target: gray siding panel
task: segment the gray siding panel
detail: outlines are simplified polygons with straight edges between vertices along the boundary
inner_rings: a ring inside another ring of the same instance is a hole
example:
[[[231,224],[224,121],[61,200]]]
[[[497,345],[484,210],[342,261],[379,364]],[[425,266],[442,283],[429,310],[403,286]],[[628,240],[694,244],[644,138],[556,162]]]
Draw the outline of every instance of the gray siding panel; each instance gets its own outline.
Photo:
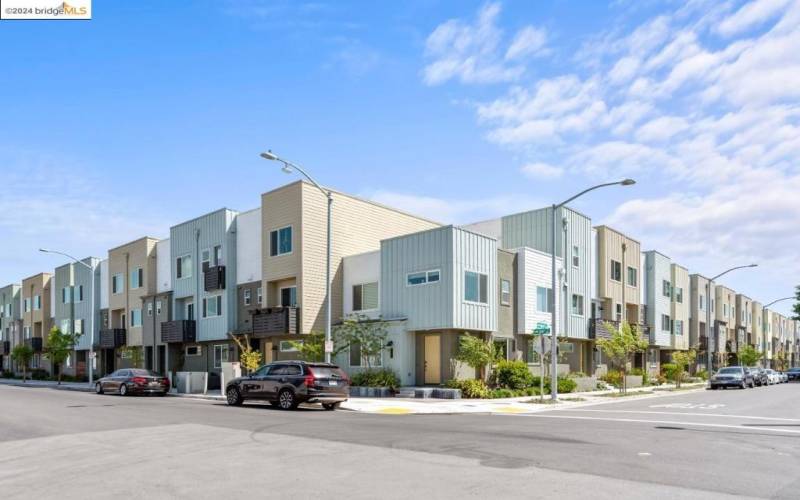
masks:
[[[91,294],[92,290],[91,271],[82,265],[73,263],[63,265],[55,269],[53,281],[53,286],[55,301],[53,305],[55,321],[54,326],[61,328],[63,320],[83,320],[83,334],[79,339],[75,350],[89,350],[92,336],[90,331],[92,315],[94,314],[94,336],[95,344],[99,338],[100,322],[99,314],[100,306],[100,259],[94,258],[85,258],[82,262],[94,267],[94,313],[92,311],[92,305]],[[83,286],[83,300],[74,304],[74,314],[72,310],[72,304],[63,302],[62,289],[71,285],[75,287],[75,295],[78,296],[78,287]]]

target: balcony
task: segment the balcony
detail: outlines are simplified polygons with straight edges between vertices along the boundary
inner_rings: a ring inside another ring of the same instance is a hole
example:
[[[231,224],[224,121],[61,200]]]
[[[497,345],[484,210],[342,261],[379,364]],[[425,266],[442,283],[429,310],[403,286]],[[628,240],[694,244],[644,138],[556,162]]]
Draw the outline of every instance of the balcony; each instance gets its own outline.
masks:
[[[114,349],[126,345],[126,329],[116,328],[118,329],[106,329],[100,330],[100,336],[99,347],[105,349]]]
[[[252,313],[252,333],[254,337],[259,338],[282,335],[299,333],[299,316],[300,312],[299,308],[293,307],[270,308],[254,311]]]
[[[1,342],[0,343],[0,355],[10,355],[11,353],[11,345],[10,341],[3,341]]]
[[[175,320],[175,321],[161,322],[161,341],[165,343],[177,343],[196,342],[196,322],[193,320]]]
[[[611,338],[611,332],[606,328],[606,323],[613,325],[614,328],[619,328],[620,322],[612,320],[606,320],[599,318],[590,319],[590,338],[593,339]],[[636,328],[642,338],[649,341],[650,337],[650,328],[645,325],[632,324],[631,326]]]
[[[204,270],[204,290],[207,292],[225,289],[225,278],[226,274],[224,265],[209,267]]]
[[[40,337],[30,337],[32,338],[25,339],[25,343],[35,352],[41,352],[43,349],[43,339]]]

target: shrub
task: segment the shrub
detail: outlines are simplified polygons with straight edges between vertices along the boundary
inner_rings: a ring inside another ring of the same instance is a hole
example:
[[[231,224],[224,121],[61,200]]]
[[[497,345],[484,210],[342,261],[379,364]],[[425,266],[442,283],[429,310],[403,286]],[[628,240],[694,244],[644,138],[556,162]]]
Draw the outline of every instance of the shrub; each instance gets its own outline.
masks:
[[[34,380],[46,380],[50,379],[50,375],[49,374],[46,370],[40,369],[35,369],[30,372],[30,378]]]
[[[446,385],[449,388],[460,389],[462,397],[469,399],[487,399],[491,397],[491,393],[489,389],[483,381],[475,379],[463,380],[458,380],[454,379],[447,382]]]
[[[577,371],[579,372],[571,372],[566,376],[569,378],[585,378],[589,376],[583,372]]]
[[[621,387],[622,383],[622,375],[621,371],[615,370],[609,370],[604,376],[600,377],[600,379],[613,386],[617,387]]]
[[[386,369],[381,370],[370,370],[357,373],[352,376],[351,381],[351,386],[374,387],[387,387],[395,391],[400,385],[400,379],[393,371]]]
[[[574,392],[578,384],[573,380],[569,378],[557,378],[557,384],[558,392],[562,394],[565,393],[569,393]]]
[[[523,392],[506,388],[499,388],[491,391],[490,397],[494,399],[505,398],[509,398],[518,397]]]
[[[661,366],[661,371],[664,376],[667,380],[674,381],[675,377],[678,372],[679,367],[673,363],[666,363]]]
[[[14,376],[13,372],[12,372],[9,370],[3,370],[1,375],[0,373],[0,377],[5,378],[13,378]]]
[[[502,360],[496,364],[493,375],[493,379],[497,385],[502,388],[515,389],[524,389],[533,385],[534,378],[524,361],[510,361]]]
[[[698,370],[696,373],[696,377],[697,377],[704,381],[708,380],[708,374],[707,370],[703,369],[702,370]]]

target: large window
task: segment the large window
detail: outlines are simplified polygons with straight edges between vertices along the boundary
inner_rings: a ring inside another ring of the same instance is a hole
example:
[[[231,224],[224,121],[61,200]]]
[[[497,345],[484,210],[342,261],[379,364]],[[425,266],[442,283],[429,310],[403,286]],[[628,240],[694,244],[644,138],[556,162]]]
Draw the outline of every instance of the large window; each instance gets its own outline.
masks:
[[[61,322],[60,330],[62,333],[69,334],[71,333],[71,324],[70,326],[71,321],[68,319],[62,319]]]
[[[683,289],[680,287],[675,287],[674,290],[674,298],[677,303],[683,303]]]
[[[292,226],[288,226],[270,232],[270,256],[276,256],[291,253],[292,251]]]
[[[244,305],[246,306],[250,306],[251,304],[251,290],[249,289],[245,289],[244,292]]]
[[[29,312],[31,309],[31,299],[29,298],[25,298],[24,300],[23,307],[23,311],[25,312]]]
[[[79,285],[74,288],[75,295],[73,299],[76,303],[78,303],[82,302],[84,298],[83,289],[83,285]]]
[[[120,273],[116,274],[112,277],[112,294],[121,294],[124,290],[124,274]]]
[[[674,320],[674,333],[679,336],[683,335],[683,321],[681,320]]]
[[[281,307],[297,307],[297,289],[294,285],[290,287],[281,288],[280,292],[281,296]]]
[[[465,284],[464,300],[472,302],[483,303],[488,303],[487,290],[488,279],[487,275],[470,271],[466,271],[464,276]]]
[[[541,363],[541,359],[540,355],[536,350],[541,344],[541,340],[538,338],[529,339],[527,343],[526,358],[527,363],[532,364],[538,365]]]
[[[622,266],[620,262],[611,259],[611,263],[610,274],[611,274],[610,279],[614,281],[621,282],[623,277],[621,276],[622,270]]]
[[[63,287],[62,290],[61,298],[62,300],[62,304],[68,304],[72,302],[72,296],[71,292],[70,287]]]
[[[543,287],[537,287],[536,291],[537,293],[537,305],[536,310],[539,312],[552,312],[553,296],[552,289]]]
[[[374,282],[370,283],[366,283],[353,286],[352,290],[353,292],[353,311],[365,311],[378,309],[379,305],[378,282]]]
[[[621,321],[622,319],[622,304],[618,303],[615,306],[615,317],[616,321]]]
[[[627,284],[630,286],[637,286],[638,280],[638,271],[636,268],[628,266],[627,269]]]
[[[192,276],[192,259],[191,255],[183,255],[185,256],[178,257],[176,261],[176,267],[177,279],[188,278]]]
[[[221,345],[213,345],[214,353],[214,368],[221,369],[221,363],[229,361],[229,347],[226,343]]]
[[[354,367],[359,367],[363,366],[380,367],[382,366],[382,355],[380,354],[370,357],[369,360],[363,355],[360,343],[354,342],[349,345],[349,366]]]
[[[578,246],[573,246],[572,261],[572,265],[575,267],[579,267],[580,263],[579,248]]]
[[[704,306],[705,299],[704,295],[699,295],[699,308],[700,310],[704,310],[705,308],[705,304]]]
[[[407,274],[407,286],[423,285],[429,283],[433,283],[438,282],[440,278],[440,274],[439,270],[430,270],[426,271],[423,271],[412,273]]]
[[[211,297],[203,298],[202,305],[203,308],[202,313],[202,317],[205,318],[221,316],[222,314],[222,296],[220,295]]]
[[[671,295],[671,284],[670,282],[666,280],[662,280],[662,295],[666,297],[670,297]]]
[[[130,314],[130,327],[137,327],[142,326],[142,309],[131,309]]]
[[[215,266],[219,266],[223,264],[222,253],[222,245],[218,245],[213,248],[212,261],[212,265]]]
[[[509,280],[501,280],[501,304],[507,306],[511,306],[511,284]]]
[[[41,295],[37,295],[33,297],[33,310],[40,310],[41,308]]]
[[[296,352],[299,350],[295,344],[302,344],[303,342],[302,340],[298,341],[284,341],[279,341],[279,348],[280,352]]]
[[[141,267],[131,270],[130,277],[130,289],[137,289],[143,286],[143,269]]]
[[[661,330],[664,331],[670,331],[671,321],[670,322],[670,317],[667,315],[662,314],[661,317]]]
[[[583,295],[573,294],[572,297],[572,314],[582,316],[584,315],[584,299]]]
[[[257,304],[260,305],[262,304],[263,300],[262,287],[257,287],[256,293],[257,295]]]

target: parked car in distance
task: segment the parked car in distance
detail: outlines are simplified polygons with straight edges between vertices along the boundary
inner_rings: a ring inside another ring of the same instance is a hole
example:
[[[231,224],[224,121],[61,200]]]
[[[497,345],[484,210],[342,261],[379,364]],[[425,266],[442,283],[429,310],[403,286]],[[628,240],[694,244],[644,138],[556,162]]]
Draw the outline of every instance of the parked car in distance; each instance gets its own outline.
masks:
[[[273,405],[285,410],[295,409],[300,403],[321,403],[326,410],[334,410],[349,397],[349,378],[338,366],[327,363],[313,363],[302,361],[278,361],[263,366],[250,375],[234,379],[227,383],[225,392],[228,405],[234,406],[240,405],[247,400],[261,400],[268,401]]]
[[[768,378],[764,369],[760,367],[751,367],[747,369],[751,372],[753,377],[755,385],[758,386],[767,385]]]
[[[780,377],[777,372],[771,369],[767,369],[766,371],[769,381],[769,385],[772,385],[781,383]]]
[[[736,387],[743,389],[750,387],[756,387],[753,378],[750,372],[747,368],[740,366],[733,366],[729,367],[724,367],[718,370],[711,378],[709,382],[710,388],[714,390],[719,388]]]
[[[169,379],[153,371],[144,369],[132,368],[128,369],[119,369],[107,376],[98,379],[95,384],[95,391],[97,394],[114,393],[124,396],[131,394],[155,394],[161,396],[166,395],[170,388],[170,383]]]
[[[788,376],[786,372],[780,371],[781,372],[776,372],[780,375],[781,383],[788,383]]]
[[[800,381],[800,367],[793,367],[795,368],[791,368],[786,372],[788,380],[791,381],[795,380]]]

